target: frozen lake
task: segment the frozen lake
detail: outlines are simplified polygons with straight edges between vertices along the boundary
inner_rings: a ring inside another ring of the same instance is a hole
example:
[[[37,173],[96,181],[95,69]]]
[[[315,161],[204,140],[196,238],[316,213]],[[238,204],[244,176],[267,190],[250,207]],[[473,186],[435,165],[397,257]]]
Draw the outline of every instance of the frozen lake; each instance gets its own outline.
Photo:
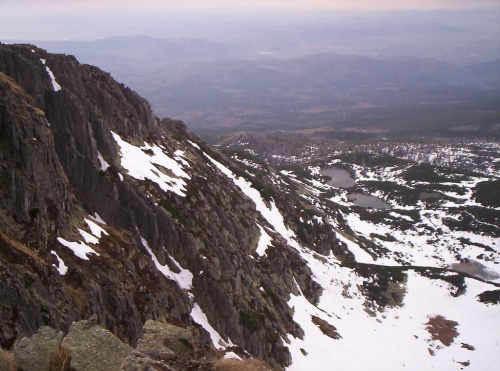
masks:
[[[355,185],[355,181],[349,172],[343,169],[333,168],[329,168],[325,169],[322,169],[320,172],[321,175],[327,176],[332,179],[326,182],[326,183],[334,187],[343,188],[350,188]]]
[[[379,209],[387,209],[385,210],[391,209],[391,206],[383,200],[379,198],[374,196],[357,193],[351,193],[346,196],[354,203],[354,204],[361,207]]]

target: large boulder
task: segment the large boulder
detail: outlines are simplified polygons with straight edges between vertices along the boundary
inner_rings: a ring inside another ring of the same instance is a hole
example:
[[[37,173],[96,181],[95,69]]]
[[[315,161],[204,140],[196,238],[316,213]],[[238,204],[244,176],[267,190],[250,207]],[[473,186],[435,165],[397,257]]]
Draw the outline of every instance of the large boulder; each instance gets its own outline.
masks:
[[[48,370],[55,361],[59,353],[64,334],[63,332],[47,326],[43,326],[31,337],[23,337],[15,346],[13,351],[19,371],[26,370],[26,371],[37,370]]]
[[[78,371],[86,371],[90,370],[97,371],[120,371],[120,366],[126,357],[132,354],[133,348],[122,342],[114,335],[109,331],[99,326],[92,320],[83,320],[72,324],[69,332],[62,342],[62,346],[70,349],[71,359],[71,370]]]
[[[196,355],[193,334],[187,329],[170,324],[151,320],[147,320],[143,329],[143,340],[140,345],[141,351],[147,350],[147,348],[151,348],[152,343],[156,343],[170,349],[177,357],[187,359],[195,359]]]

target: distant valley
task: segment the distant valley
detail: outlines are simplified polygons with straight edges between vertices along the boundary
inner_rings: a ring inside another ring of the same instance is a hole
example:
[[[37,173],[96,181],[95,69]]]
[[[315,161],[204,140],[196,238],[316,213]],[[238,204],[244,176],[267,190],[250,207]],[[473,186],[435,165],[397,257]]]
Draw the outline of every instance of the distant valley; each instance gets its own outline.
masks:
[[[75,55],[82,62],[98,66],[145,97],[159,117],[175,117],[183,120],[198,134],[213,144],[220,143],[241,132],[265,132],[312,139],[342,141],[359,141],[386,138],[437,138],[491,140],[499,140],[500,106],[500,56],[498,12],[485,10],[459,11],[399,12],[357,14],[277,12],[228,17],[220,13],[207,18],[171,18],[167,26],[160,18],[151,20],[149,27],[154,36],[122,35],[95,40],[31,41],[51,52]],[[130,30],[135,28],[131,19]]]
[[[269,54],[256,59],[242,59],[239,49],[224,44],[200,40],[165,40],[143,37],[117,37],[92,43],[74,42],[45,42],[40,45],[68,53],[74,53],[85,61],[107,69],[123,82],[148,99],[157,115],[182,119],[196,132],[212,143],[219,143],[236,132],[247,131],[276,133],[330,140],[365,140],[385,138],[431,137],[461,139],[459,138],[498,140],[500,119],[500,59],[463,66],[437,60],[412,57],[396,57],[388,59],[376,59],[371,57],[325,53],[289,59],[267,59]]]

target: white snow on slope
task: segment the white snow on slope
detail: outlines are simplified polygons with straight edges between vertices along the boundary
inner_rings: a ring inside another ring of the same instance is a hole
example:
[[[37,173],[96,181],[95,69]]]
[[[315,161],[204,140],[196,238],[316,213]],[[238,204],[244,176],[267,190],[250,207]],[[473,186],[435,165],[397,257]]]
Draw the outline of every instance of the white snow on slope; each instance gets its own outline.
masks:
[[[222,164],[205,153],[204,154],[219,170],[233,181],[241,190],[241,191],[255,203],[256,208],[267,221],[288,243],[291,246],[297,248],[301,248],[295,239],[295,234],[285,225],[283,216],[272,200],[270,203],[270,207],[267,206],[258,190],[252,187],[251,183],[241,177],[236,177],[234,173]]]
[[[174,264],[180,269],[180,273],[176,273],[171,270],[167,265],[162,265],[158,260],[156,256],[149,246],[146,240],[141,237],[142,244],[146,249],[150,255],[156,267],[163,275],[169,279],[174,281],[178,284],[181,289],[188,290],[192,289],[192,284],[193,274],[188,270],[182,268],[170,255],[169,257]]]
[[[86,243],[91,244],[98,244],[99,240],[97,237],[81,229],[78,229],[79,232],[85,240]]]
[[[365,280],[349,268],[341,267],[333,255],[325,259],[318,260],[313,252],[300,246],[283,222],[283,218],[273,204],[268,208],[256,190],[242,178],[237,178],[229,169],[207,156],[212,163],[227,176],[249,197],[255,202],[257,208],[270,224],[299,252],[313,272],[313,277],[324,289],[317,308],[301,295],[291,297],[288,304],[295,309],[294,319],[305,332],[304,340],[288,336],[293,363],[288,370],[330,370],[334,369],[353,370],[369,369],[382,370],[420,370],[424,369],[449,370],[460,370],[463,366],[460,362],[471,362],[469,369],[478,370],[489,369],[488,354],[498,354],[498,341],[492,341],[491,336],[483,336],[491,326],[498,329],[500,317],[499,309],[495,306],[488,306],[478,302],[475,296],[485,290],[494,289],[487,284],[467,279],[468,290],[466,294],[458,298],[451,297],[449,285],[440,281],[433,281],[412,272],[408,274],[407,292],[402,308],[389,308],[373,317],[366,312],[365,297],[359,289]],[[459,336],[449,348],[436,343],[425,328],[430,316],[441,315],[450,320],[457,321]],[[346,243],[358,261],[374,264],[374,259],[355,242],[337,233],[338,238]],[[336,327],[341,339],[335,340],[328,337],[313,323],[311,316],[316,316]],[[368,237],[374,224],[366,225],[359,219],[351,220],[347,214],[348,223],[359,233]],[[392,257],[375,261],[393,265],[398,265]],[[462,347],[462,343],[477,347],[474,352]],[[435,356],[430,355],[428,348],[434,349]],[[362,356],[355,355],[358,349]]]
[[[96,212],[94,216],[90,215],[89,216],[90,218],[98,223],[105,225],[107,225],[107,224],[98,213],[97,214]]]
[[[191,144],[191,146],[192,146],[197,149],[200,149],[200,147],[195,143],[191,141],[187,140],[187,142]]]
[[[292,296],[288,304],[295,308],[294,320],[305,330],[304,341],[290,336],[293,364],[288,370],[300,370],[311,369],[322,371],[338,369],[347,370],[363,370],[367,369],[382,370],[460,370],[462,365],[457,362],[471,362],[469,370],[487,370],[494,369],[500,360],[500,334],[500,320],[500,312],[497,306],[487,306],[475,300],[475,295],[491,287],[475,280],[467,280],[468,288],[467,294],[458,298],[450,296],[446,285],[440,282],[434,282],[410,271],[404,308],[389,309],[375,317],[369,317],[364,310],[362,297],[351,294],[351,298],[342,298],[341,294],[342,286],[338,287],[339,279],[345,286],[353,277],[349,272],[339,267],[333,268],[337,272],[325,276],[315,268],[314,273],[322,278],[334,278],[335,284],[321,284],[326,290],[317,309],[302,296]],[[438,315],[457,322],[459,335],[449,348],[431,339],[431,335],[425,329],[429,317]],[[311,315],[317,316],[335,326],[342,339],[334,340],[323,334],[310,320]],[[462,347],[462,343],[475,346],[474,352]],[[435,356],[430,356],[429,347],[435,350]],[[302,355],[301,348],[308,352],[307,356]]]
[[[57,240],[64,246],[72,250],[75,255],[80,258],[84,260],[89,260],[88,255],[89,254],[94,254],[99,256],[99,254],[93,249],[86,244],[81,241],[75,242],[71,242],[64,239],[58,236]]]
[[[449,294],[456,288],[441,280],[432,280],[409,270],[403,307],[387,308],[382,312],[367,313],[366,308],[368,301],[360,289],[365,281],[371,282],[373,277],[363,278],[350,269],[342,266],[334,256],[316,258],[317,254],[303,247],[291,236],[278,217],[271,224],[292,242],[313,272],[313,277],[324,289],[317,307],[308,302],[303,295],[292,296],[288,304],[294,308],[294,319],[305,332],[305,338],[301,340],[288,335],[293,364],[288,370],[362,370],[366,369],[383,370],[492,370],[499,364],[500,310],[498,306],[479,303],[476,296],[487,290],[496,290],[495,286],[472,279],[466,279],[467,292],[456,298]],[[401,206],[389,199],[394,209],[387,213],[394,219],[401,219],[414,224],[414,230],[401,230],[382,223],[374,223],[363,219],[355,211],[343,214],[348,226],[354,229],[354,240],[349,234],[343,235],[337,232],[337,237],[348,245],[349,250],[353,251],[358,262],[386,265],[401,265],[400,260],[431,266],[443,266],[456,261],[450,251],[441,256],[440,250],[451,241],[452,250],[459,237],[468,238],[473,242],[483,243],[496,249],[499,241],[485,235],[452,231],[443,225],[442,217],[453,217],[441,209],[428,211],[425,204]],[[429,318],[440,315],[457,323],[459,335],[449,347],[432,338],[426,327]],[[267,207],[260,196],[253,193],[250,185],[234,175],[229,169],[207,156],[213,164],[234,182],[249,197],[256,203],[257,209],[265,216],[274,206]],[[387,249],[377,261],[357,243],[356,235],[377,242]],[[335,340],[323,334],[311,320],[312,315],[318,317],[336,327],[343,339]],[[394,168],[387,169],[381,174],[359,168],[360,174],[364,180],[398,178],[401,171]],[[310,195],[316,195],[325,189],[317,184],[311,184],[318,190],[302,197],[317,206],[316,200]],[[401,210],[424,209],[420,214],[422,220],[418,222]],[[461,247],[464,257],[483,251],[472,246]],[[372,234],[396,236],[396,241],[377,239]],[[337,193],[346,206],[354,206],[345,196],[346,191]],[[341,227],[334,221],[330,220],[336,231]],[[426,226],[431,226],[437,231],[434,235]],[[442,207],[458,207],[459,203],[455,204]],[[475,350],[468,350],[468,345],[474,346]],[[328,208],[324,208],[318,207],[328,213]],[[384,193],[375,193],[379,198]],[[470,181],[471,186],[478,181]],[[484,264],[494,265],[493,261]],[[412,246],[413,237],[417,238]],[[457,275],[449,271],[448,275]],[[454,238],[447,238],[454,233]],[[429,349],[436,354],[431,355]]]
[[[211,338],[213,344],[216,349],[224,348],[229,347],[234,345],[230,339],[227,341],[223,339],[220,335],[210,324],[205,314],[202,310],[198,303],[194,303],[192,310],[190,314],[194,321],[202,326],[209,334]]]
[[[45,67],[46,70],[51,80],[52,85],[54,89],[56,92],[61,90],[61,87],[57,82],[53,73],[50,69],[46,64],[46,59],[40,59],[40,60]]]
[[[85,218],[84,220],[89,227],[91,231],[92,234],[98,238],[99,238],[103,235],[108,235],[108,232],[94,222],[90,220]],[[102,224],[105,224],[100,217],[98,218],[100,219]]]
[[[185,188],[187,184],[184,179],[190,179],[190,177],[183,169],[180,163],[166,155],[161,148],[155,145],[150,145],[146,143],[141,147],[137,147],[126,142],[118,134],[111,132],[120,149],[121,159],[121,165],[127,170],[129,175],[137,179],[143,180],[147,178],[159,185],[162,190],[166,192],[170,191],[175,193],[180,196],[185,197]],[[170,176],[162,172],[157,166],[160,166],[171,171],[174,176]]]
[[[338,240],[346,244],[348,249],[348,250],[352,252],[354,256],[356,261],[360,263],[366,263],[368,264],[376,262],[371,255],[363,249],[355,242],[345,236],[342,233],[338,232],[336,234]],[[335,225],[333,221],[330,220],[331,225]]]
[[[110,165],[104,159],[101,153],[98,150],[98,159],[100,163],[100,168],[102,171],[106,171],[106,170]]]
[[[99,238],[103,235],[101,234],[108,235],[108,233],[101,227],[94,222],[90,220],[85,218],[84,220],[89,227],[91,231],[91,233],[89,233],[81,229],[78,229],[79,232],[85,240],[86,243],[93,244],[98,244],[99,242]]]
[[[63,276],[67,273],[68,269],[64,262],[58,255],[55,251],[52,250],[51,253],[53,255],[57,258],[58,262],[58,266],[57,267],[54,263],[53,265],[58,271],[61,276]]]
[[[266,230],[259,225],[258,226],[260,230],[260,236],[257,248],[256,249],[256,253],[260,256],[266,256],[266,251],[268,247],[272,247],[272,239],[270,235],[265,231]]]
[[[457,362],[471,361],[470,370],[488,370],[500,361],[500,307],[493,305],[486,305],[477,301],[476,295],[486,290],[495,289],[491,285],[471,279],[466,279],[467,293],[456,298],[451,296],[449,284],[438,280],[431,280],[409,271],[403,307],[389,308],[373,317],[366,312],[364,304],[366,299],[358,289],[364,280],[351,269],[338,265],[333,255],[318,261],[312,252],[304,250],[300,253],[314,274],[315,280],[325,289],[316,308],[303,295],[291,296],[288,305],[294,308],[294,319],[306,333],[303,340],[288,335],[293,362],[287,370],[297,371],[309,369],[324,371],[337,369],[354,370],[372,369],[377,370],[459,370],[463,366]],[[425,328],[429,317],[438,315],[457,322],[459,335],[449,348],[432,340]],[[312,314],[335,326],[342,339],[335,340],[323,334],[311,320]],[[475,352],[462,347],[462,343],[475,346]],[[434,349],[436,356],[429,355],[429,348]],[[301,348],[307,352],[307,357],[302,353]]]

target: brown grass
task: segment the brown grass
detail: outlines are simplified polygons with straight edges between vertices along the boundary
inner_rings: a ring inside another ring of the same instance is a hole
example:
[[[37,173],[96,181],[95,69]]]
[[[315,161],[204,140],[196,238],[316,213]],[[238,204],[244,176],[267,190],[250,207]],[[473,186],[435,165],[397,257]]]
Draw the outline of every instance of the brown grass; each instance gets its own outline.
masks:
[[[70,371],[70,367],[71,351],[69,347],[65,345],[61,345],[61,347],[51,355],[50,360],[49,367],[48,371]]]
[[[452,344],[454,340],[459,334],[456,328],[458,326],[458,322],[445,319],[442,315],[429,318],[426,328],[429,333],[430,333],[433,340],[439,340],[443,345],[448,346]]]
[[[1,231],[0,232],[0,238],[8,245],[22,253],[26,255],[27,255],[40,264],[46,266],[48,265],[45,261],[38,256],[35,252],[31,250],[25,245],[21,243],[7,234]]]
[[[262,361],[254,359],[241,360],[233,359],[219,359],[214,365],[213,371],[271,371],[272,369],[269,365]]]
[[[82,313],[84,312],[88,299],[87,300],[86,292],[81,288],[80,287],[76,288],[70,285],[63,282],[63,284],[65,288],[68,293],[72,298],[78,310]]]
[[[13,353],[7,350],[3,349],[0,348],[0,368],[6,367],[4,371],[16,371],[17,367],[14,355]]]

